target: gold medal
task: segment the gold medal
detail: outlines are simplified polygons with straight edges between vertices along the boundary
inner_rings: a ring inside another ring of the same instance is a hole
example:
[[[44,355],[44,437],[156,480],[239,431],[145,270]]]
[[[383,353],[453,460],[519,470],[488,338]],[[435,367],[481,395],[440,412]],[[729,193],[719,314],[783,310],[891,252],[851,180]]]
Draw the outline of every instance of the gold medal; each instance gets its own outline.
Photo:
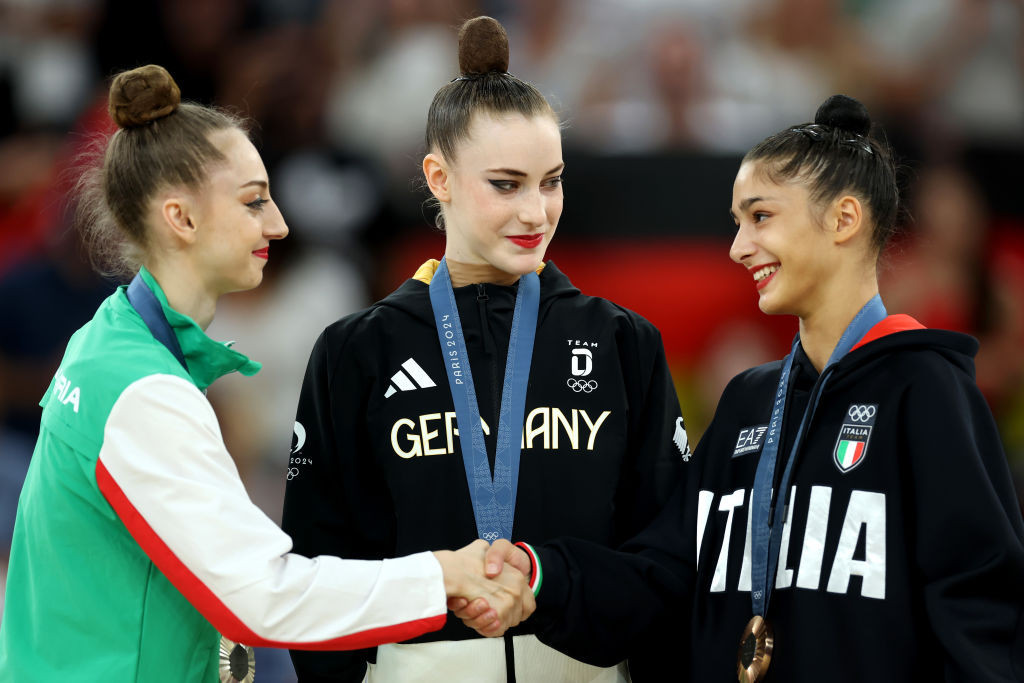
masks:
[[[255,666],[255,654],[253,648],[236,643],[222,636],[220,642],[220,652],[219,677],[220,683],[253,683]]]
[[[755,683],[764,679],[771,660],[774,644],[773,632],[769,624],[760,616],[754,616],[748,623],[741,638],[737,656],[737,671],[739,683]]]

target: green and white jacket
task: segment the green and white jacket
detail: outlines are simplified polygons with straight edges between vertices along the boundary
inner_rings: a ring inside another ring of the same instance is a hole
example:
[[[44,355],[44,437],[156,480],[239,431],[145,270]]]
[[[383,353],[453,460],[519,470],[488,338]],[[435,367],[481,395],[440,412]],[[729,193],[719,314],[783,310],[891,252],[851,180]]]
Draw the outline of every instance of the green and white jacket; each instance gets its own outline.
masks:
[[[440,627],[446,619],[445,594],[440,566],[429,552],[386,561],[343,560],[329,555],[311,559],[291,553],[292,540],[251,502],[222,439],[217,419],[203,392],[219,376],[234,371],[254,375],[260,365],[207,336],[192,320],[172,309],[153,276],[144,269],[140,274],[156,295],[184,353],[188,372],[152,334],[120,288],[101,305],[93,319],[75,334],[44,398],[40,432],[19,504],[11,555],[0,641],[0,683],[42,681],[217,681],[219,631],[231,640],[249,645],[311,649],[350,649],[410,638]]]

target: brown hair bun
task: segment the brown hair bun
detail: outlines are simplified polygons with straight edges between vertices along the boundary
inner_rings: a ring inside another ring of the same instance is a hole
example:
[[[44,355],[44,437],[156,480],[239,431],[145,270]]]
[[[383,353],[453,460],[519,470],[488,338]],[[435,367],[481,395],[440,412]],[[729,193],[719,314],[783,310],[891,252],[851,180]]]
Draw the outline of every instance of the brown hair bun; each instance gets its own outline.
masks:
[[[507,72],[509,63],[509,46],[506,32],[498,21],[488,16],[479,16],[467,21],[461,26],[458,37],[458,55],[460,70],[463,75],[476,74],[486,74],[493,71]]]
[[[109,89],[108,111],[114,122],[121,128],[137,127],[166,116],[177,110],[180,102],[180,90],[168,71],[159,65],[148,65],[117,74]]]

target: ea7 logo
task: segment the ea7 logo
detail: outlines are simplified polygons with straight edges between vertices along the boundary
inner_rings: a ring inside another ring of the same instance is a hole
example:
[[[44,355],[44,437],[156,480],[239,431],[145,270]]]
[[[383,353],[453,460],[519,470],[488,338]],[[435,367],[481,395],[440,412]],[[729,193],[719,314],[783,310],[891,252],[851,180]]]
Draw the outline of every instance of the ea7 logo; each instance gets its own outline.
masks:
[[[736,457],[760,450],[763,444],[768,425],[756,425],[741,429],[738,434],[736,443],[732,457]]]
[[[576,348],[571,350],[572,356],[572,361],[571,372],[574,377],[581,377],[589,375],[593,369],[593,358],[592,353],[589,349],[583,348]]]

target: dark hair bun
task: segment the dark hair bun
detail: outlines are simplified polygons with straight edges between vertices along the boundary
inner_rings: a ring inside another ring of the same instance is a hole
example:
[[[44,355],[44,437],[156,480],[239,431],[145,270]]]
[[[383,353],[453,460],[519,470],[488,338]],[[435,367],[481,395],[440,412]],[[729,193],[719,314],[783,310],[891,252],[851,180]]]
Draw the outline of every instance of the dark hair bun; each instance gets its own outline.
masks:
[[[110,116],[120,128],[130,128],[144,125],[154,120],[168,115],[178,108],[180,101],[180,89],[166,69],[157,65],[148,65],[120,73],[114,79],[109,89],[108,109]]]
[[[866,136],[871,130],[871,118],[866,108],[860,101],[845,95],[838,94],[830,97],[818,108],[814,119],[815,123]]]
[[[458,53],[460,70],[463,75],[476,74],[486,74],[493,71],[507,72],[509,63],[509,48],[507,34],[499,22],[489,16],[479,16],[464,22],[460,29],[458,37],[459,42]]]

